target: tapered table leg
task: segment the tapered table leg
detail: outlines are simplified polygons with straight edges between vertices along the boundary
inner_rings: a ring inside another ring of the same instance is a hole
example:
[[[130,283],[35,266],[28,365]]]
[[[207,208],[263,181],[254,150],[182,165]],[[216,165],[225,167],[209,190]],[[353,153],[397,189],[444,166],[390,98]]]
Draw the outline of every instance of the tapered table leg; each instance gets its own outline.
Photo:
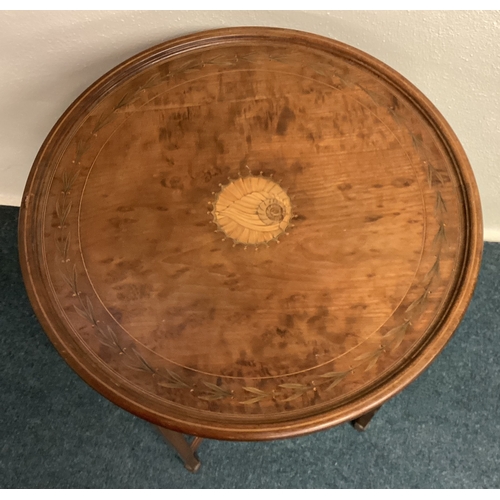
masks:
[[[197,437],[189,444],[183,434],[158,426],[156,426],[157,428],[170,445],[175,449],[180,457],[183,461],[186,469],[191,472],[194,473],[198,471],[201,465],[201,463],[198,458],[196,451],[202,441],[202,438]]]
[[[352,421],[351,422],[351,423],[355,429],[361,432],[363,432],[367,427],[374,416],[379,410],[382,407],[378,407]]]

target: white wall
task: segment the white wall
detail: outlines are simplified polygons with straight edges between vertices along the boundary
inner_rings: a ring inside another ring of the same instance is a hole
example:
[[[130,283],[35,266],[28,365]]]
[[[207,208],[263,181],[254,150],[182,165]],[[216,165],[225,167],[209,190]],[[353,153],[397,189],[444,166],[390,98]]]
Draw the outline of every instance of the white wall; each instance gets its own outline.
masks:
[[[366,51],[391,66],[415,84],[437,107],[449,122],[465,148],[476,176],[482,200],[486,240],[500,241],[500,11],[348,11],[54,11],[2,11],[0,19],[0,204],[19,205],[27,176],[38,149],[54,123],[72,101],[102,74],[130,56],[157,43],[184,34],[212,28],[245,25],[260,25],[295,28],[334,38]]]

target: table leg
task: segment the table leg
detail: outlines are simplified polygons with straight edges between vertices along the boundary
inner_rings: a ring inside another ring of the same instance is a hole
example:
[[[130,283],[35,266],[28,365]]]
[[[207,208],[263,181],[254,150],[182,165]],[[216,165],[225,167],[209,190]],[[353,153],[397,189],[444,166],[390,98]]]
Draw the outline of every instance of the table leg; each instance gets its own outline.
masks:
[[[177,452],[180,457],[183,461],[186,469],[191,472],[194,473],[198,471],[201,465],[201,463],[198,458],[196,451],[203,439],[196,436],[193,441],[189,444],[183,434],[158,426],[156,426],[157,428],[166,440]]]
[[[351,423],[355,429],[361,432],[365,430],[374,416],[378,411],[381,407],[378,407],[352,421],[351,422]]]

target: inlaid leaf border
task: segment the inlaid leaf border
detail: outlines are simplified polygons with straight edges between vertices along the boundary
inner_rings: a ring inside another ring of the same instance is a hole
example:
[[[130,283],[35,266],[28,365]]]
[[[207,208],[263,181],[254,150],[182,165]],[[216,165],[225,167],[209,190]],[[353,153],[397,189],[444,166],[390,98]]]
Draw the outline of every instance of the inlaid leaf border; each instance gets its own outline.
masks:
[[[173,78],[180,74],[191,74],[208,66],[219,67],[235,66],[241,62],[254,63],[262,58],[261,52],[256,51],[239,56],[218,55],[208,60],[191,59],[172,69],[152,76],[136,89],[119,96],[117,103],[108,110],[101,113],[88,136],[77,141],[75,154],[70,167],[66,167],[61,176],[61,190],[56,200],[55,209],[59,232],[56,245],[61,261],[61,274],[76,300],[73,310],[91,325],[99,342],[106,348],[115,352],[126,366],[151,376],[159,389],[188,391],[200,400],[211,402],[235,398],[235,391],[224,386],[219,380],[216,384],[203,380],[193,381],[172,370],[158,369],[152,366],[135,347],[132,341],[127,345],[109,324],[97,319],[92,301],[88,295],[78,289],[76,263],[72,262],[70,253],[71,233],[67,223],[73,204],[71,198],[72,188],[81,173],[83,160],[90,148],[91,143],[102,129],[115,120],[118,112],[136,101],[145,91]],[[279,403],[287,403],[319,391],[331,391],[356,370],[368,371],[374,367],[384,353],[396,350],[402,343],[408,331],[424,310],[434,283],[439,279],[441,252],[447,242],[446,227],[447,207],[440,189],[445,182],[444,176],[430,161],[424,141],[407,127],[403,116],[398,112],[399,102],[387,103],[387,97],[381,96],[349,79],[346,70],[342,73],[325,63],[317,63],[309,67],[316,74],[325,78],[335,77],[338,83],[330,80],[329,84],[340,91],[344,88],[357,88],[363,92],[378,106],[384,106],[397,124],[407,129],[425,170],[429,187],[435,192],[434,215],[439,227],[432,241],[432,247],[436,253],[434,262],[420,283],[423,292],[405,309],[403,322],[383,333],[383,341],[379,346],[354,358],[357,363],[346,370],[332,371],[319,375],[316,380],[305,383],[281,383],[271,391],[265,391],[257,387],[241,386],[238,391],[240,404],[249,406],[272,400]],[[269,60],[285,64],[289,61],[286,53],[268,53]]]

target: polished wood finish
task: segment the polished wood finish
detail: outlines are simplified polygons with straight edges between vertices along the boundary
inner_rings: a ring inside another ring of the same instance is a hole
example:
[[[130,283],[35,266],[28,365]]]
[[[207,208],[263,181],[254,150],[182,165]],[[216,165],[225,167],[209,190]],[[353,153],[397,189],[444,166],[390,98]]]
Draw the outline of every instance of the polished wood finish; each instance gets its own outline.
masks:
[[[482,223],[478,193],[467,157],[448,124],[430,102],[403,77],[369,55],[341,43],[311,34],[271,28],[234,28],[194,34],[149,49],[112,70],[79,97],[52,130],[36,158],[23,197],[19,229],[21,266],[31,302],[47,334],[66,361],[94,388],[121,407],[161,427],[198,436],[232,440],[262,440],[300,435],[356,419],[382,404],[414,380],[444,348],[466,310],[476,282],[482,251]]]
[[[190,472],[195,473],[198,471],[201,466],[201,462],[200,462],[196,452],[203,439],[195,437],[190,444],[182,434],[159,426],[156,426],[159,431],[171,446],[175,449],[182,460],[186,469]]]
[[[352,421],[351,423],[353,426],[357,431],[361,432],[365,431],[371,421],[375,415],[380,409],[381,408],[376,408]]]

